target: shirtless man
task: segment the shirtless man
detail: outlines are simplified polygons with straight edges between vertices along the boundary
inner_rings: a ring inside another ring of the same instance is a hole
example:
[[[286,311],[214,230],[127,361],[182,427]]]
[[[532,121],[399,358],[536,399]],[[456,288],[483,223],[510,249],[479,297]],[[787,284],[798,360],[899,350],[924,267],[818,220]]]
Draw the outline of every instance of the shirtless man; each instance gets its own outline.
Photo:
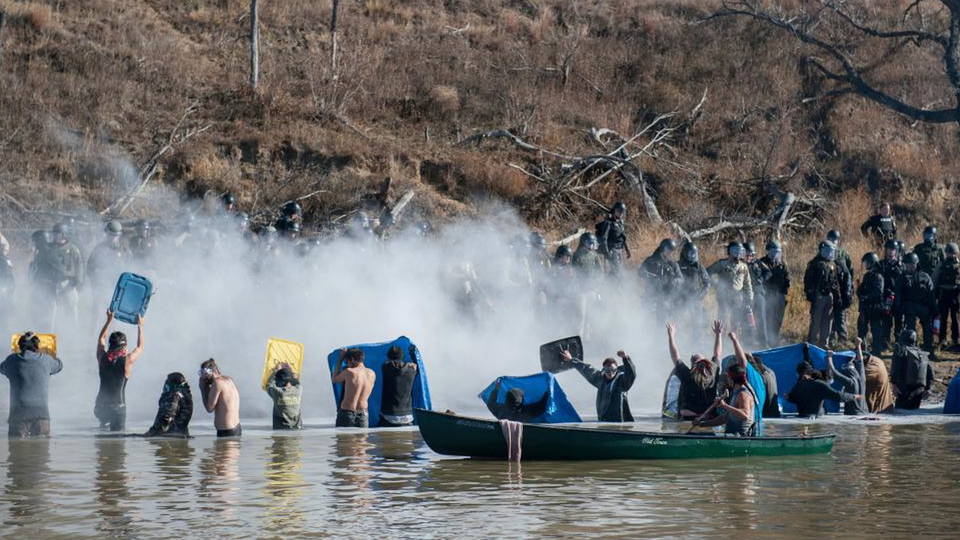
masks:
[[[374,371],[364,366],[364,352],[359,349],[341,350],[339,365],[332,378],[333,383],[343,383],[343,396],[338,411],[336,422],[336,427],[368,427],[369,422],[368,409],[368,400],[376,379],[376,375]],[[348,367],[344,368],[345,361]]]
[[[239,417],[239,394],[236,386],[232,378],[222,375],[215,361],[211,358],[201,364],[199,385],[206,410],[215,414],[214,423],[218,437],[233,437],[240,436],[242,432]]]

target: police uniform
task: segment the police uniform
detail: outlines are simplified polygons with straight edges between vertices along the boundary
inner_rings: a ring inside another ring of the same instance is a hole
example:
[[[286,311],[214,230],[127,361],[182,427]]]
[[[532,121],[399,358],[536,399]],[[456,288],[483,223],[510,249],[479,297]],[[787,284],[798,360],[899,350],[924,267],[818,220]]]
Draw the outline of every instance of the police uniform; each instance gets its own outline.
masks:
[[[804,278],[804,287],[805,295],[810,304],[810,320],[807,341],[824,348],[829,344],[833,319],[833,311],[841,292],[839,272],[836,263],[818,255],[808,263]]]

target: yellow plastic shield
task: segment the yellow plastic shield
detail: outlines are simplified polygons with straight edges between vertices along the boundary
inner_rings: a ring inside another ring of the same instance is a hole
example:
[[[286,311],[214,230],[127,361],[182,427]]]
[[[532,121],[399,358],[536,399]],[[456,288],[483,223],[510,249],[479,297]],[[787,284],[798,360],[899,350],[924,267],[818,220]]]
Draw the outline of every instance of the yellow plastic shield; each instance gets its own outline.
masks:
[[[298,378],[301,378],[302,365],[304,353],[304,344],[275,338],[268,339],[262,381],[262,388],[266,389],[268,385],[270,377],[278,367],[284,364],[288,364]]]
[[[40,340],[40,351],[55,357],[57,353],[57,338],[55,334],[37,334]],[[11,349],[15,354],[20,352],[18,344],[22,334],[14,334],[11,338]]]

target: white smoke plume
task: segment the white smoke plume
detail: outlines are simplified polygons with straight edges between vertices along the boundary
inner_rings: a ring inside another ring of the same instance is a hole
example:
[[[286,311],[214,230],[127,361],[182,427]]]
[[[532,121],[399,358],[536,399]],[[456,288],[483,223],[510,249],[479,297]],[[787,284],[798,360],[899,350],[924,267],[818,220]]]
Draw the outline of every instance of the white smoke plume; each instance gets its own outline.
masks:
[[[540,372],[538,350],[541,343],[575,334],[579,326],[576,304],[579,282],[565,278],[554,279],[546,288],[558,292],[562,300],[541,306],[531,288],[513,284],[511,276],[524,255],[509,246],[515,237],[530,233],[517,217],[497,211],[495,217],[463,221],[441,228],[434,237],[424,238],[405,230],[384,241],[329,238],[304,257],[291,244],[275,257],[265,257],[256,242],[243,238],[228,216],[200,218],[190,233],[178,232],[175,220],[168,224],[175,232],[160,237],[156,262],[150,265],[132,263],[116,270],[139,272],[153,280],[156,290],[146,317],[146,348],[127,386],[128,431],[145,430],[152,419],[166,374],[178,370],[186,375],[195,393],[194,425],[211,425],[213,418],[204,411],[196,387],[198,364],[211,357],[237,382],[241,395],[241,420],[247,424],[269,424],[270,400],[259,387],[267,338],[277,337],[305,343],[303,415],[312,422],[331,422],[335,412],[326,357],[331,350],[350,344],[387,341],[406,334],[420,347],[425,361],[435,409],[484,414],[486,410],[476,395],[497,376]],[[657,414],[670,365],[663,331],[637,287],[634,272],[624,268],[622,281],[606,283],[600,292],[603,302],[591,302],[588,313],[591,332],[585,339],[586,360],[594,365],[622,348],[632,355],[640,373],[629,397],[634,412]],[[93,409],[97,388],[96,340],[117,274],[104,283],[90,284],[84,289],[80,326],[57,324],[64,371],[51,381],[51,411],[54,429],[96,427]],[[559,375],[559,382],[583,417],[595,417],[594,390],[573,370]],[[489,302],[472,317],[465,315],[455,293],[463,288],[456,277],[468,263],[480,278],[475,285]],[[19,307],[10,311],[7,331],[50,331],[31,319],[29,280],[20,274]],[[114,327],[127,333],[131,349],[136,341],[136,327],[117,322]],[[6,409],[8,385],[0,385],[0,399]],[[680,334],[681,341],[689,343],[693,336]],[[81,246],[87,256],[92,245]]]

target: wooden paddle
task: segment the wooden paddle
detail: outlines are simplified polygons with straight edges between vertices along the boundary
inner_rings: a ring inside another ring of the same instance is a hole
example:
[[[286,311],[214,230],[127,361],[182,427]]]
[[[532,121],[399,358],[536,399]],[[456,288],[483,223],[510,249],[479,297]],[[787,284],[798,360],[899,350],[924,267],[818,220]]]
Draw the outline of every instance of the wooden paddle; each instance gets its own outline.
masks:
[[[685,434],[690,434],[697,426],[698,428],[698,423],[706,416],[716,408],[717,402],[713,403],[706,411],[692,421],[692,424],[690,428]]]

